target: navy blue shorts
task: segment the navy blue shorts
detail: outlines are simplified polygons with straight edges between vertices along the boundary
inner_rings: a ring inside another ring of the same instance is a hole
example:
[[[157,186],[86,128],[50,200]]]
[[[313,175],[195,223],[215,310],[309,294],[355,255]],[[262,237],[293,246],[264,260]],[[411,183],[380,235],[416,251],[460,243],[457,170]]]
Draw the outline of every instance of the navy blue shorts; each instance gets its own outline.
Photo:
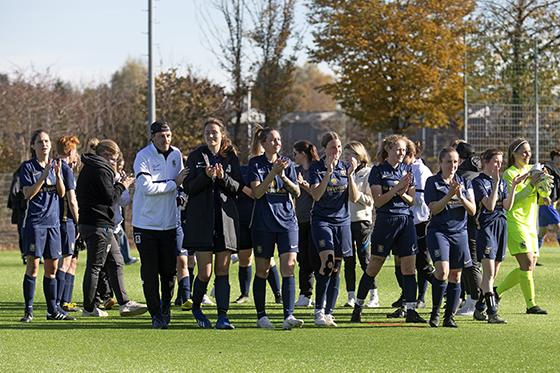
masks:
[[[60,227],[48,228],[38,228],[27,226],[23,230],[23,245],[25,256],[43,257],[47,259],[59,259],[62,255],[61,238]]]
[[[507,247],[507,223],[505,217],[490,222],[487,226],[477,230],[476,238],[477,258],[479,262],[483,259],[488,259],[495,260],[499,262],[503,261]]]
[[[434,263],[440,261],[448,261],[450,269],[461,269],[473,266],[469,248],[468,235],[466,230],[456,233],[444,233],[440,231],[433,231],[428,228],[427,235],[427,244],[430,255]]]
[[[179,225],[176,230],[176,256],[188,256],[189,254],[188,250],[185,248],[183,248],[184,235],[184,231],[181,225]]]
[[[75,250],[76,234],[76,229],[75,222],[71,219],[60,223],[61,244],[61,248],[62,256],[68,256],[73,255]]]
[[[378,214],[375,221],[375,225],[372,232],[371,239],[371,255],[387,257],[392,250],[393,254],[400,257],[415,255],[418,250],[416,236],[416,230],[412,216],[402,215],[398,215]]]
[[[319,221],[315,219],[311,219],[311,229],[312,239],[316,249],[319,253],[323,251],[333,250],[336,258],[353,256],[351,227],[350,223],[346,225],[336,225],[325,222]]]
[[[252,237],[250,226],[246,224],[240,224],[240,245],[239,250],[248,250],[253,248]]]
[[[546,227],[549,225],[556,225],[560,223],[560,215],[554,207],[550,205],[540,205],[539,208],[539,227]]]
[[[290,252],[297,253],[298,251],[298,229],[284,232],[267,232],[252,230],[252,240],[254,244],[254,253],[255,257],[270,258],[274,256],[274,250],[277,246],[280,255]]]

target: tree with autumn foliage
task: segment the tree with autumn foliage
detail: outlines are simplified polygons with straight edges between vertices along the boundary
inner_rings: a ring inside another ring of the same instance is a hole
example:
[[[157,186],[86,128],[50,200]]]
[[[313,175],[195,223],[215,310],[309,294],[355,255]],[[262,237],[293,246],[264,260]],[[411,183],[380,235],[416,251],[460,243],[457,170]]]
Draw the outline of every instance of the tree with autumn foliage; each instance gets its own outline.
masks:
[[[470,24],[466,19],[475,9],[475,0],[399,0],[391,1],[369,0],[346,1],[336,0],[314,0],[309,3],[309,21],[314,27],[313,34],[315,47],[310,53],[315,62],[325,61],[336,74],[336,82],[325,86],[325,91],[333,95],[348,115],[364,125],[380,130],[390,130],[401,133],[409,126],[439,127],[460,119],[462,110],[464,58],[466,50],[464,36],[469,30]]]

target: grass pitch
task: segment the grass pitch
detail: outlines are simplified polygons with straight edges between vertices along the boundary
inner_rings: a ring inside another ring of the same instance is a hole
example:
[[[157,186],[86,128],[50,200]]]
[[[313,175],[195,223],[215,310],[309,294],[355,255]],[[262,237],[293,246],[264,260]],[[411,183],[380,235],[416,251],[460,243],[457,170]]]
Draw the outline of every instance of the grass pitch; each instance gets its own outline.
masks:
[[[253,372],[290,371],[335,372],[360,371],[382,372],[401,371],[410,372],[489,371],[498,372],[527,371],[558,371],[560,367],[560,315],[558,308],[560,293],[560,249],[546,248],[540,261],[544,264],[535,273],[538,304],[550,311],[548,316],[525,315],[525,306],[519,286],[504,294],[500,314],[508,321],[508,325],[490,325],[464,317],[457,317],[459,329],[436,328],[415,325],[411,326],[386,318],[385,313],[392,311],[388,307],[398,296],[392,264],[388,263],[379,276],[378,284],[382,308],[364,310],[364,324],[349,324],[351,310],[342,306],[347,297],[343,280],[335,316],[339,327],[335,329],[320,329],[313,326],[312,309],[296,309],[296,315],[306,322],[301,330],[281,331],[282,313],[281,305],[272,304],[273,297],[270,291],[267,295],[269,316],[279,329],[275,330],[255,329],[255,313],[253,304],[231,305],[230,319],[236,327],[234,331],[201,330],[197,328],[190,313],[174,309],[169,330],[151,330],[149,315],[132,318],[120,318],[117,311],[110,311],[110,317],[105,319],[79,318],[76,322],[45,321],[46,310],[40,277],[37,283],[34,322],[24,325],[18,321],[23,313],[22,281],[24,268],[17,252],[0,252],[0,372],[68,371],[137,372],[175,371],[180,372]],[[139,273],[140,265],[126,266],[127,289],[131,299],[143,301]],[[81,255],[75,289],[75,299],[80,301],[85,255]],[[236,263],[229,274],[232,285],[231,299],[236,299],[238,292]],[[502,267],[498,282],[515,266],[515,259],[508,256]],[[216,318],[216,308],[209,307],[204,309],[213,322]],[[426,310],[419,310],[427,317],[431,298],[428,290]]]

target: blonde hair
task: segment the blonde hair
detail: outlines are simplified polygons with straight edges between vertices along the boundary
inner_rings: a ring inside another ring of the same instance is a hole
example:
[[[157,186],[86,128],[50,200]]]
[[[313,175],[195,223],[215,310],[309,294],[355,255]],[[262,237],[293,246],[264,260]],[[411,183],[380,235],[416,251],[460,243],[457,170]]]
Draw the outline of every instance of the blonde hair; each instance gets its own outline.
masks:
[[[344,149],[352,151],[357,157],[358,162],[363,166],[367,165],[370,161],[370,159],[366,149],[364,145],[361,143],[357,141],[352,141],[345,145]]]
[[[408,142],[409,140],[406,136],[394,134],[384,138],[377,156],[380,163],[383,163],[388,157],[388,149],[392,149],[396,145],[398,141],[402,141],[406,144],[408,149]]]
[[[88,146],[95,154],[100,155],[104,153],[109,153],[113,155],[117,154],[120,155],[121,153],[120,149],[117,143],[110,139],[106,139],[100,140],[96,138],[89,139]]]

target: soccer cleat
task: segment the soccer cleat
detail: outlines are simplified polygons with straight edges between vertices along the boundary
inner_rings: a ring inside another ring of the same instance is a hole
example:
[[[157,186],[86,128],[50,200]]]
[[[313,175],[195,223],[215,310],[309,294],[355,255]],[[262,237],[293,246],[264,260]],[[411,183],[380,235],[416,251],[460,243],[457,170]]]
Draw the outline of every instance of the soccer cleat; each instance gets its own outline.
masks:
[[[221,330],[232,330],[236,328],[232,325],[227,317],[222,315],[219,315],[217,321],[215,325],[215,328]]]
[[[366,306],[369,308],[375,308],[380,307],[379,298],[377,289],[370,289],[370,299]]]
[[[355,323],[361,323],[362,321],[361,317],[362,313],[362,307],[356,306],[355,306],[352,312],[350,322]]]
[[[279,292],[274,295],[275,299],[275,303],[277,304],[281,304],[283,303],[282,296],[280,292]]]
[[[537,305],[527,309],[526,312],[528,314],[535,314],[546,315],[547,313],[547,311],[539,306]]]
[[[126,304],[119,306],[120,316],[125,317],[135,316],[140,315],[148,311],[148,309],[146,305],[133,301],[128,301]]]
[[[432,312],[430,316],[429,324],[431,328],[432,327],[437,328],[439,325],[440,321],[440,317],[439,313],[436,313]]]
[[[193,304],[192,300],[191,299],[187,299],[181,306],[181,309],[184,311],[188,311],[192,310]]]
[[[422,309],[426,308],[426,305],[424,301],[422,300],[418,300],[416,304],[416,308],[418,309]]]
[[[299,298],[298,299],[295,303],[295,307],[309,307],[313,306],[313,303],[311,299],[303,294],[300,294]]]
[[[338,325],[336,323],[334,318],[332,314],[327,314],[325,315],[326,325],[328,327],[337,327]]]
[[[238,262],[239,261],[239,257],[238,254],[232,254],[231,257],[231,263],[234,264]]]
[[[473,298],[468,297],[463,303],[459,310],[455,313],[459,316],[473,316],[475,310],[476,300],[472,299]]]
[[[498,314],[493,314],[495,315],[488,315],[488,323],[491,324],[507,324],[507,321],[501,318]]]
[[[419,315],[414,309],[410,309],[406,311],[406,317],[405,322],[408,323],[426,323],[426,320]]]
[[[473,319],[477,321],[486,321],[488,320],[488,316],[486,312],[484,311],[480,311],[477,309],[476,308],[473,314]]]
[[[247,295],[243,295],[242,293],[234,302],[234,303],[239,304],[247,303],[250,299]]]
[[[404,308],[397,308],[395,311],[386,315],[387,318],[401,318],[405,317],[405,313],[403,309]]]
[[[27,323],[28,323],[32,322],[33,318],[33,314],[30,312],[25,312],[24,316],[20,319],[20,322]]]
[[[204,314],[201,309],[197,309],[192,311],[193,315],[194,316],[198,326],[201,328],[206,329],[210,329],[212,328],[212,324],[210,321]]]
[[[161,308],[162,312],[162,317],[166,324],[169,324],[171,320],[171,306],[170,302],[166,302],[168,303],[166,304],[162,302]]]
[[[108,317],[108,313],[96,307],[91,311],[91,312],[84,309],[82,312],[82,316],[87,317]]]
[[[139,259],[135,257],[131,257],[129,261],[124,264],[127,265],[131,265],[136,263],[139,262]]]
[[[212,306],[216,304],[205,294],[203,297],[201,304],[201,305],[208,306]]]
[[[452,317],[444,318],[443,325],[443,327],[453,328],[457,328],[458,327],[453,317],[451,316]]]
[[[179,297],[177,297],[174,302],[174,305],[177,306],[181,306],[183,303],[181,298]]]
[[[52,314],[47,313],[46,318],[48,320],[56,320],[73,321],[77,319],[65,313],[60,312],[56,312]]]
[[[300,319],[296,319],[293,315],[289,315],[283,322],[283,329],[286,330],[290,330],[293,328],[298,328],[303,326],[304,322],[304,321]]]
[[[155,329],[168,329],[168,325],[161,314],[157,314],[152,316],[152,328]]]
[[[103,308],[106,310],[111,310],[112,308],[116,303],[115,299],[111,297],[111,298],[106,299],[103,303]]]
[[[327,321],[323,310],[322,309],[320,310],[316,310],[314,316],[314,321],[315,325],[320,327],[324,327],[328,326],[328,322]]]
[[[263,316],[257,320],[257,328],[270,329],[274,329],[275,327],[267,316]]]
[[[64,303],[62,307],[62,309],[66,312],[78,312],[82,310],[78,307],[77,307],[76,303]]]

